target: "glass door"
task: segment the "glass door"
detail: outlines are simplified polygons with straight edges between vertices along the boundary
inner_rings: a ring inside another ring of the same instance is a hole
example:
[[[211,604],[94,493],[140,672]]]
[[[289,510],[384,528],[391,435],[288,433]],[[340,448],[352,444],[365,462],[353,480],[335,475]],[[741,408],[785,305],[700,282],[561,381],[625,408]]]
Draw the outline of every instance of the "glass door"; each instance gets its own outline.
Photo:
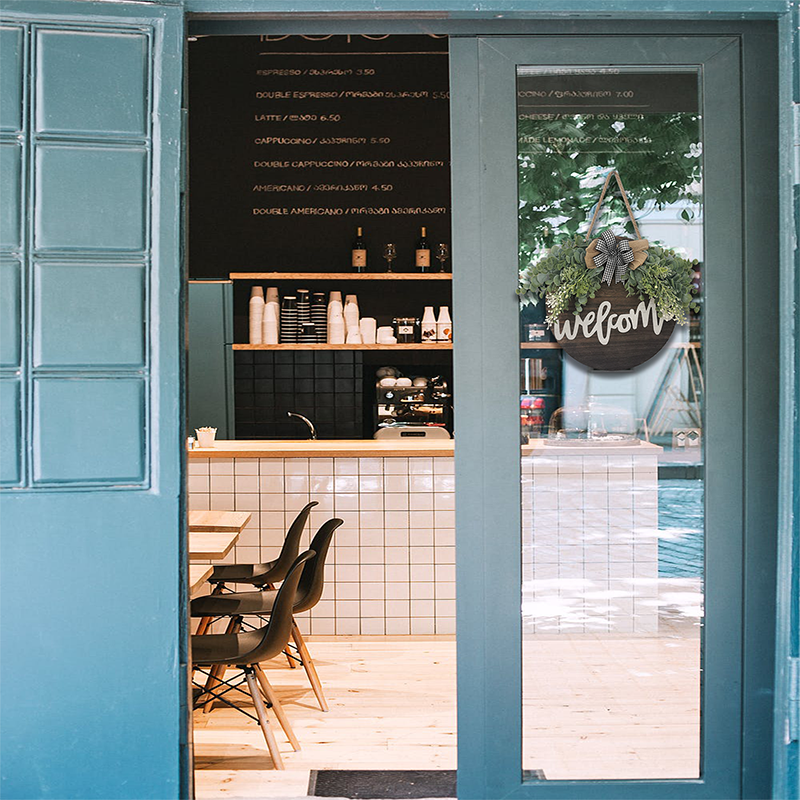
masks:
[[[456,232],[454,258],[470,272],[455,288],[461,353],[456,352],[458,485],[457,524],[463,556],[459,569],[460,797],[739,797],[741,670],[744,423],[743,403],[740,43],[735,36],[544,36],[523,38],[495,37],[453,41],[453,95],[469,99],[480,124],[469,130],[454,123],[454,163]]]

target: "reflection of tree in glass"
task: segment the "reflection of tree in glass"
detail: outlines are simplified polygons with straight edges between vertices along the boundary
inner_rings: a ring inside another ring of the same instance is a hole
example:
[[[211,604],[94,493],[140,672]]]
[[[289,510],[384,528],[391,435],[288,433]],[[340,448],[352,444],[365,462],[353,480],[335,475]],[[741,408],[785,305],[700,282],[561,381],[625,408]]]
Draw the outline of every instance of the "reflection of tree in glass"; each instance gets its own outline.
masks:
[[[658,210],[682,200],[699,204],[701,171],[700,116],[692,113],[631,115],[623,120],[617,115],[542,115],[542,119],[520,119],[518,123],[519,213],[520,265],[525,266],[540,256],[542,250],[587,227],[590,212],[597,201],[601,185],[609,169],[618,169],[632,205],[637,210],[652,202]],[[605,213],[597,229],[613,225],[634,235],[621,198],[609,190],[604,205]],[[694,214],[686,207],[680,215],[688,222]]]

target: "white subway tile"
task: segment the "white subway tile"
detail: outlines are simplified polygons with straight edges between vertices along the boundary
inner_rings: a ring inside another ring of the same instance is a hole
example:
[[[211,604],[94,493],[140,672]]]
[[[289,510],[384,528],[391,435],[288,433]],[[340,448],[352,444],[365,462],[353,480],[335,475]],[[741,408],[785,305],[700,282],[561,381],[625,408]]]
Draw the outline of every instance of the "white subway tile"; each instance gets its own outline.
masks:
[[[187,503],[189,510],[210,510],[210,495],[206,493],[194,493],[189,495]]]
[[[360,585],[362,602],[364,600],[377,600],[384,601],[386,594],[385,584],[381,582],[362,582]],[[401,584],[392,584],[395,585],[403,585]]]
[[[399,529],[391,528],[384,530],[384,545],[390,547],[401,547],[407,549],[409,545],[409,529]]]
[[[386,635],[408,635],[410,632],[410,618],[386,618],[385,625]]]
[[[362,565],[360,567],[360,580],[363,582],[378,582],[383,585],[385,574],[385,568],[383,564],[377,565]]]
[[[455,510],[455,495],[451,492],[436,492],[434,495],[434,511],[440,511]]]
[[[381,511],[381,517],[384,506],[384,496],[382,492],[378,493],[367,493],[361,492],[359,495],[359,506],[361,511]]]
[[[388,564],[384,566],[386,579],[387,583],[399,582],[403,582],[407,584],[409,580],[410,571],[408,565],[392,564]],[[433,580],[431,568],[431,577],[427,580]],[[410,579],[414,580],[413,572]]]
[[[337,476],[357,476],[359,473],[359,459],[355,458],[334,458],[334,474]]]
[[[360,546],[383,547],[385,543],[384,529],[380,528],[363,526],[363,522],[360,532]],[[372,514],[376,512],[366,512]]]
[[[409,507],[409,495],[406,493],[398,493],[394,494],[384,494],[385,508],[388,511],[408,511]]]
[[[309,475],[309,458],[286,458],[284,461],[284,475]]]
[[[434,513],[434,527],[437,528],[441,527],[450,528],[455,528],[455,512],[452,510],[436,510]]]
[[[309,497],[307,493],[306,494],[286,493],[284,496],[284,507],[287,512],[292,512],[296,517],[296,513],[303,509],[309,501]]]
[[[455,473],[454,457],[433,457],[433,475],[451,475]]]
[[[358,635],[360,632],[360,620],[356,617],[354,618],[336,618],[336,635]]]
[[[434,548],[432,547],[418,546],[420,547],[414,547],[410,549],[411,561],[412,564],[432,564],[434,561]]]
[[[412,586],[407,581],[405,582],[385,583],[385,598],[388,600],[409,600]]]
[[[534,509],[537,514],[541,511],[554,510],[559,509],[559,493],[551,491],[543,491],[541,492],[536,492],[534,499]]]
[[[266,511],[285,512],[284,501],[285,503],[285,494],[267,493],[262,493],[260,496],[261,510]]]
[[[243,475],[257,476],[259,473],[259,460],[256,458],[236,458],[234,461],[234,473],[236,476]]]
[[[333,458],[315,458],[317,457],[309,459],[309,474],[313,476],[332,476],[334,473],[334,462]]]
[[[410,633],[416,635],[426,635],[435,633],[435,622],[433,617],[422,617],[412,616],[410,624]]]
[[[436,600],[444,599],[456,599],[456,586],[455,581],[442,581],[435,584]]]
[[[419,546],[432,546],[434,543],[434,532],[432,528],[418,528],[412,524],[409,531],[409,542],[412,547]]]
[[[284,459],[280,458],[259,458],[259,476],[278,475],[282,476],[284,473]]]
[[[359,547],[359,530],[354,526],[343,525],[336,529],[332,541],[336,547]]]
[[[455,528],[437,528],[435,531],[435,536],[434,540],[437,547],[444,546],[455,546],[456,540],[456,535]]]
[[[353,514],[352,512],[358,512],[359,506],[359,495],[355,493],[338,492],[333,495],[334,501],[334,511],[338,516],[342,516],[344,512],[351,512],[351,517],[357,518],[357,513]]]
[[[434,617],[434,599],[411,599],[411,617]]]
[[[336,614],[337,619],[359,617],[359,601],[355,600],[341,600],[337,599],[335,602]]]
[[[536,456],[532,458],[533,464],[533,470],[534,476],[551,473],[557,473],[557,458],[552,456]]]
[[[405,511],[390,511],[388,510],[384,512],[384,524],[386,528],[408,529],[409,524],[409,512]]]
[[[413,564],[410,568],[411,582],[432,582],[439,579],[435,577],[434,566],[425,564]]]
[[[384,460],[384,475],[407,475],[408,471],[408,458],[404,457],[386,457]]]
[[[436,634],[441,635],[451,635],[456,633],[456,618],[454,617],[437,617],[435,622]]]
[[[384,635],[386,632],[386,628],[385,619],[381,617],[377,617],[373,618],[361,618],[361,635]]]
[[[283,475],[261,475],[259,478],[259,490],[263,493],[271,493],[282,494],[284,491],[284,482]]]
[[[187,489],[189,493],[210,493],[210,480],[208,474],[202,475],[193,475],[189,474],[187,481]]]
[[[359,559],[357,563],[364,564],[379,564],[384,563],[384,547],[368,547],[361,546],[359,549]],[[387,555],[387,559],[386,563],[393,563],[389,561]]]
[[[454,617],[456,614],[456,604],[455,600],[451,599],[446,600],[437,598],[435,602],[435,613],[436,617]]]
[[[209,476],[209,465],[210,459],[202,459],[190,458],[187,462],[187,474],[190,476],[202,475]]]
[[[358,467],[359,475],[383,475],[383,459],[379,458],[360,458],[358,461]]]
[[[210,465],[210,473],[212,476],[217,475],[224,475],[233,476],[233,458],[213,458],[209,459]]]
[[[386,565],[404,565],[409,563],[409,549],[406,547],[397,547],[389,546],[385,548],[384,555]]]
[[[212,474],[210,480],[210,489],[212,493],[218,493],[222,492],[227,493],[234,493],[234,479],[233,475],[226,475]]]
[[[409,525],[410,529],[421,528],[434,528],[434,513],[432,510],[426,511],[419,511],[411,510],[408,515]]]
[[[432,600],[436,595],[436,584],[431,581],[416,581],[410,585],[411,600]]]
[[[438,474],[434,476],[434,491],[439,492],[455,492],[455,476],[452,474]]]
[[[309,492],[309,475],[291,474],[287,474],[284,481],[286,493],[305,494]]]
[[[436,564],[455,564],[456,554],[455,547],[441,546],[437,544],[434,553],[434,560]]]
[[[433,493],[429,492],[412,492],[408,495],[409,501],[409,509],[413,511],[433,511]]]
[[[378,492],[383,494],[384,484],[384,480],[383,476],[371,475],[362,475],[357,480],[358,484],[356,490],[363,494],[366,493],[374,493]],[[381,498],[381,504],[383,501]]]
[[[336,591],[336,601],[349,600],[360,600],[360,584],[356,582],[349,582],[345,580],[340,580],[337,576]],[[347,569],[344,567],[338,567],[337,570],[342,570]],[[355,570],[357,577],[357,566]]]
[[[241,536],[235,547],[236,551],[236,556],[235,563],[248,564],[256,564],[261,563],[260,547],[256,546],[249,546],[241,544],[242,540]]]
[[[436,565],[434,568],[435,582],[445,581],[455,581],[456,574],[455,571],[455,565]],[[412,564],[412,577],[414,567]]]
[[[412,492],[432,492],[434,484],[434,476],[431,474],[420,474],[418,475],[411,475],[409,478],[409,490]]]
[[[309,495],[309,501],[314,500],[318,505],[314,507],[314,511],[318,513],[326,513],[329,519],[333,514],[334,508],[334,495],[332,494],[315,493]]]
[[[398,492],[405,493],[409,492],[409,476],[406,474],[387,474],[384,478],[384,493],[396,493]]]
[[[334,490],[334,480],[333,476],[327,475],[313,475],[308,479],[310,494],[313,496],[319,493],[332,493]]]
[[[365,528],[382,529],[384,524],[383,513],[382,511],[367,511],[361,510],[359,513],[359,523],[361,528]]]
[[[334,479],[334,488],[336,493],[354,493],[359,491],[359,480],[358,476],[350,475],[337,475]]]
[[[406,600],[392,599],[387,599],[385,602],[387,617],[410,617],[410,601]]]
[[[267,560],[277,556],[279,550],[283,545],[286,533],[284,529],[272,529],[262,527],[260,530],[260,544],[264,552],[267,556]]]
[[[314,616],[311,621],[311,630],[313,635],[334,635],[336,632],[335,619],[331,618],[323,618]]]
[[[240,534],[235,547],[252,547],[259,548],[261,543],[260,538],[260,529],[257,527],[250,527],[249,525],[244,528]]]
[[[237,493],[235,496],[235,511],[253,511],[258,512],[260,509],[260,495],[256,493],[249,494],[243,493]]]
[[[359,556],[359,548],[353,547],[339,547],[334,543],[332,549],[337,567],[340,565],[357,565],[361,562]]]
[[[408,461],[408,469],[409,473],[412,477],[418,475],[427,474],[429,475],[433,473],[433,459],[429,457],[410,457]]]
[[[212,493],[210,496],[210,510],[234,510],[234,495],[231,493]]]
[[[584,490],[583,495],[583,507],[586,512],[591,512],[597,509],[609,508],[608,494],[604,491],[588,491]]]
[[[260,478],[256,475],[243,474],[241,475],[237,474],[235,477],[235,491],[238,493],[258,493],[260,489],[259,482]]]
[[[362,599],[360,603],[360,615],[362,619],[367,618],[378,618],[383,619],[385,616],[385,604],[383,600],[370,600]]]

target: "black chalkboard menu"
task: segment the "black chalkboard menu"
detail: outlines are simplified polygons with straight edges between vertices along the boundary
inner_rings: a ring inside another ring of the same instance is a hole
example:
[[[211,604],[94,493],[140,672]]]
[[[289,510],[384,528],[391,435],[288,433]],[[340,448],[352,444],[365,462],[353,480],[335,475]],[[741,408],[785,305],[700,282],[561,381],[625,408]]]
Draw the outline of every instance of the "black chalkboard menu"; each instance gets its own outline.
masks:
[[[415,242],[423,225],[432,245],[450,240],[449,113],[447,39],[433,36],[356,36],[209,37],[189,41],[189,272],[192,279],[224,278],[231,272],[274,271],[349,271],[351,243],[360,225],[367,243],[369,271],[384,271],[383,246],[392,241],[398,252],[393,271],[413,270]]]

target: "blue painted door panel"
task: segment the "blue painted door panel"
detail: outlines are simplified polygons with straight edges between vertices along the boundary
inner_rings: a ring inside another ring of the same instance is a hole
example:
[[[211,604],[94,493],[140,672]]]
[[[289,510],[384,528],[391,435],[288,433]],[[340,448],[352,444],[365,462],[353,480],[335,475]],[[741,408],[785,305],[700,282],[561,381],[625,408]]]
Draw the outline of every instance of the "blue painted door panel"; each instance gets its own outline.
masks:
[[[455,382],[469,380],[472,391],[456,395],[460,435],[456,440],[459,634],[459,798],[493,798],[677,798],[766,797],[769,784],[770,745],[750,732],[769,726],[772,598],[760,579],[774,567],[775,460],[774,410],[765,423],[763,403],[746,404],[747,385],[777,387],[777,327],[760,323],[756,338],[764,337],[753,354],[745,319],[767,319],[777,297],[777,272],[761,274],[756,286],[742,264],[759,259],[738,234],[748,223],[771,241],[778,239],[774,221],[760,217],[759,206],[776,196],[774,149],[755,144],[745,157],[750,183],[741,191],[743,164],[734,155],[742,151],[739,37],[636,36],[636,49],[612,37],[491,37],[451,40],[451,60],[455,314],[471,323],[462,327],[455,353]],[[595,65],[682,64],[703,66],[707,308],[705,313],[707,490],[706,612],[701,779],[694,780],[522,782],[521,763],[520,509],[517,303],[514,295],[517,262],[516,71],[516,64]],[[752,667],[741,656],[744,634],[752,644]],[[759,674],[758,653],[767,667]],[[499,641],[505,657],[497,659]]]
[[[3,206],[0,216],[0,514],[0,563],[3,611],[0,716],[3,798],[168,798],[188,792],[184,631],[182,457],[180,185],[182,11],[172,4],[103,2],[11,3],[4,2],[0,37],[0,177]]]

